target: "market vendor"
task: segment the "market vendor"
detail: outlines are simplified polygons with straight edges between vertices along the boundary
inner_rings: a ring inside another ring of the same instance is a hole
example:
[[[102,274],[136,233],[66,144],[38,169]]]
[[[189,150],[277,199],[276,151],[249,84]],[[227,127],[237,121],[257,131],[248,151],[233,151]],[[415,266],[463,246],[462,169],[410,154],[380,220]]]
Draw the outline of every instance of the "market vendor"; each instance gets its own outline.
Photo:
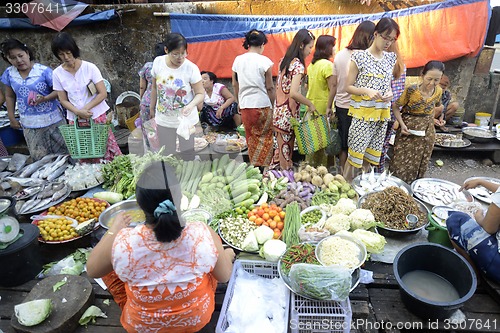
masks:
[[[481,209],[476,212],[473,219],[467,214],[460,212],[451,212],[446,222],[451,241],[456,250],[468,260],[472,264],[489,278],[500,284],[500,250],[498,241],[500,236],[500,185],[481,179],[472,179],[464,183],[462,189],[470,189],[478,186],[482,186],[492,192],[491,199],[492,203],[485,214]]]
[[[220,126],[231,128],[235,128],[241,124],[241,116],[234,96],[225,85],[217,82],[217,77],[213,72],[207,71],[201,71],[202,82],[205,92],[204,102],[200,104],[201,106],[200,120],[210,125],[218,128]]]
[[[36,161],[49,154],[67,154],[68,152],[65,142],[58,127],[66,123],[61,110],[60,104],[57,100],[57,92],[53,90],[52,69],[44,65],[35,62],[33,51],[27,45],[16,39],[7,39],[1,44],[0,49],[3,59],[10,64],[1,77],[1,81],[5,84],[7,109],[10,125],[14,129],[22,129],[31,157]],[[0,147],[0,155],[7,155],[2,143]],[[16,119],[15,115],[16,105],[19,112],[20,120]]]
[[[109,229],[91,253],[87,262],[87,272],[90,277],[102,277],[112,295],[122,309],[121,322],[127,332],[137,332],[152,331],[160,333],[181,333],[198,332],[210,321],[215,305],[215,293],[217,281],[227,282],[231,276],[232,264],[235,254],[231,248],[224,249],[218,235],[203,222],[186,222],[178,215],[182,193],[173,169],[163,162],[155,162],[145,169],[137,184],[136,191],[137,203],[146,215],[146,223],[129,229],[130,218],[123,212],[118,215]]]

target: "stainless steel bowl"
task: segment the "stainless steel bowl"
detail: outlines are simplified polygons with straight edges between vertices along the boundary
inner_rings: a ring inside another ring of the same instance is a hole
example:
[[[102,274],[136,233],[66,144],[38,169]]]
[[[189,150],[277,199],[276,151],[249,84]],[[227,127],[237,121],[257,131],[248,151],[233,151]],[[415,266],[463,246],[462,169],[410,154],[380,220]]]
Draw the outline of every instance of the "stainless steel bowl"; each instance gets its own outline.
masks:
[[[110,223],[113,219],[116,214],[122,211],[136,210],[140,208],[136,200],[125,200],[112,205],[102,212],[99,218],[99,223],[104,229],[109,229]]]
[[[424,223],[422,224],[419,223],[417,227],[412,229],[394,229],[386,227],[378,226],[377,225],[376,229],[381,235],[395,238],[402,237],[415,234],[426,227],[429,223],[428,217],[429,215],[429,211],[427,207],[420,200],[413,198],[413,199],[418,206],[420,211],[425,214],[426,217]],[[362,205],[367,198],[372,195],[378,192],[372,192],[364,195],[359,199],[358,204],[358,208],[362,208]],[[388,222],[386,221],[380,221],[383,222]]]
[[[467,138],[473,142],[481,143],[485,143],[490,142],[496,138],[496,136],[495,132],[491,131],[490,130],[486,128],[476,127],[466,127],[462,129],[462,130],[466,138]]]

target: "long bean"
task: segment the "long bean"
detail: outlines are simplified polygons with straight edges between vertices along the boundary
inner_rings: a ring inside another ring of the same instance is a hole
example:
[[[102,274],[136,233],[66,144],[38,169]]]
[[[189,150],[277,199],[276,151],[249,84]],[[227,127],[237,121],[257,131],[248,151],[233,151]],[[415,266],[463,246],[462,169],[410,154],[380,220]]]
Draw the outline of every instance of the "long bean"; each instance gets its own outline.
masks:
[[[300,211],[299,206],[297,202],[292,202],[286,206],[286,213],[284,223],[284,228],[282,236],[283,240],[286,244],[288,248],[299,243],[300,241],[298,234],[298,230],[300,229],[301,225]]]

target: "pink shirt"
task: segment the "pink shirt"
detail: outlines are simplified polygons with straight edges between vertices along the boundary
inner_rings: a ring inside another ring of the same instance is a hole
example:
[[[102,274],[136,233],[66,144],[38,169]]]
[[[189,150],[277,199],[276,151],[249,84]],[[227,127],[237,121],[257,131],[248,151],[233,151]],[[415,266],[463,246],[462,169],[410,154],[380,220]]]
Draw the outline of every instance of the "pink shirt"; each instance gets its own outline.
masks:
[[[90,95],[87,86],[90,82],[96,84],[104,80],[97,66],[92,63],[83,60],[80,67],[74,75],[63,69],[61,65],[56,68],[53,73],[53,89],[57,91],[65,91],[67,94],[69,102],[79,109],[83,108],[87,104],[94,99],[97,95]],[[90,110],[93,112],[93,119],[94,119],[105,113],[109,108],[109,107],[103,99],[103,101]],[[67,117],[70,120],[74,120],[75,116],[74,113],[68,110]]]
[[[336,53],[334,61],[333,75],[337,77],[337,90],[335,98],[335,106],[346,109],[349,109],[351,99],[351,95],[348,93],[346,91],[347,84],[346,84],[350,63],[351,55],[353,51],[346,48]]]

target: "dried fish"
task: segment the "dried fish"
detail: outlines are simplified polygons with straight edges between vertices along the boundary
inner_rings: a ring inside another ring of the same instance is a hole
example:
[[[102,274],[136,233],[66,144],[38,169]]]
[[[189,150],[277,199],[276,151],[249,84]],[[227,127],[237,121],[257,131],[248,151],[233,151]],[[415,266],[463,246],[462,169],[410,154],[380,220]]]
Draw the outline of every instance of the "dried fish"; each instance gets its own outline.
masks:
[[[16,153],[14,153],[10,160],[10,161],[7,167],[7,170],[13,172],[19,171],[25,164],[27,160],[27,159],[31,156],[22,154]]]

